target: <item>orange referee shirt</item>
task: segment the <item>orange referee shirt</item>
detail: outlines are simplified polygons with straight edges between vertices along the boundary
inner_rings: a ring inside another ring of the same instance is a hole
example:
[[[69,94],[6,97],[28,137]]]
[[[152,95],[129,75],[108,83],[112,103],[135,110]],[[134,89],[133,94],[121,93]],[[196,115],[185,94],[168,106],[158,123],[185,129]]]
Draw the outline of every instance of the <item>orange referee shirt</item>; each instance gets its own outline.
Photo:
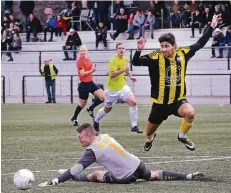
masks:
[[[78,70],[79,80],[82,82],[89,82],[93,81],[92,74],[90,74],[86,76],[81,76],[79,70],[84,69],[84,71],[90,71],[92,68],[92,63],[89,59],[84,57],[80,57],[79,60],[78,60],[76,65]]]

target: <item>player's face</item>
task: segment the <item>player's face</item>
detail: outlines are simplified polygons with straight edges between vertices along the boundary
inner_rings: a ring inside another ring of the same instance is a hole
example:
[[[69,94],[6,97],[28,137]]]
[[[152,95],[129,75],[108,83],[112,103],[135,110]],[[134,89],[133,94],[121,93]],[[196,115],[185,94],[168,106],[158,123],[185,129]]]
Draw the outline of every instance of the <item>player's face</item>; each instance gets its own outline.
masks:
[[[117,55],[121,57],[124,55],[125,51],[125,47],[122,43],[122,45],[119,45],[117,48]]]
[[[82,133],[78,133],[78,135],[79,143],[84,147],[90,145],[92,141],[92,135],[88,133],[90,132],[85,131],[80,132]]]
[[[85,47],[81,47],[80,50],[80,56],[86,56],[87,52],[87,49]]]
[[[169,57],[171,57],[173,55],[174,51],[174,46],[167,42],[163,42],[159,45],[161,45],[161,50],[164,56]]]

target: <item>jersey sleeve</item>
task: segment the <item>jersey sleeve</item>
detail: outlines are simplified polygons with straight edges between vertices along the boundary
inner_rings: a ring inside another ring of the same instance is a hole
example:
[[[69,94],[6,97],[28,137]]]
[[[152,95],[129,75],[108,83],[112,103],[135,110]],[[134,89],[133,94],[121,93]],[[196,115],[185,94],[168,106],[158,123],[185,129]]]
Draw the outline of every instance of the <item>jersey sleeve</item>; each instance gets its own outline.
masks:
[[[155,51],[149,54],[148,54],[141,56],[140,57],[141,53],[142,52],[136,51],[133,57],[132,61],[132,65],[135,66],[150,66],[157,63],[159,58],[159,51]]]
[[[87,149],[84,153],[82,157],[78,162],[78,163],[74,165],[71,169],[69,169],[62,174],[57,177],[59,181],[60,182],[64,182],[70,179],[74,176],[82,171],[96,161],[96,158],[94,153],[91,149]]]
[[[81,70],[84,69],[84,63],[82,59],[79,59],[77,62],[76,67],[77,65],[77,70]]]
[[[184,54],[187,56],[188,60],[193,56],[194,56],[197,51],[204,47],[212,35],[213,29],[210,25],[206,30],[202,37],[194,44],[190,45],[189,47],[185,48],[186,53]]]

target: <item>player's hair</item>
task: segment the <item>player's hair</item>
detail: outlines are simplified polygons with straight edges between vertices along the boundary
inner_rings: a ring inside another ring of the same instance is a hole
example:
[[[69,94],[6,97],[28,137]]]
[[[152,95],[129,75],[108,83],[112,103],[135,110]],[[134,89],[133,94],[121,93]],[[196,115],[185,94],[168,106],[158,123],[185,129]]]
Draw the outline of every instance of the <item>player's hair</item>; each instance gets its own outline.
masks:
[[[176,44],[175,40],[175,36],[171,33],[166,33],[162,35],[161,35],[158,40],[159,40],[159,43],[166,42],[170,43],[171,45],[175,45]]]
[[[116,49],[119,48],[117,47],[124,44],[120,42],[121,43],[117,43],[116,45]]]
[[[83,123],[85,124],[82,124],[76,129],[78,133],[81,133],[82,131],[86,131],[86,130],[91,133],[91,134],[96,135],[96,131],[95,130],[92,126],[92,125],[88,123]]]

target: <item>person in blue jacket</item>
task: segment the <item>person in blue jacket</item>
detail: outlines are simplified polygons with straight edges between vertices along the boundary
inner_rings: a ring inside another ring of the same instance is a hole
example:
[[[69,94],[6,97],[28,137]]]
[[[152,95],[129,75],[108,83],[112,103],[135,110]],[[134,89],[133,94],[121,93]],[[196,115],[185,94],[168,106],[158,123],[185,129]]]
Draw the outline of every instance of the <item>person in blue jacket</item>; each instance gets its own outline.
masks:
[[[215,33],[213,37],[213,42],[211,48],[212,46],[212,54],[211,58],[213,58],[217,56],[215,54],[215,48],[218,47],[219,49],[219,57],[218,55],[217,58],[223,58],[223,51],[225,43],[225,38],[221,30],[222,29],[216,28]]]
[[[48,40],[47,39],[46,36],[48,31],[51,32],[51,35],[49,40],[47,41],[51,42],[53,41],[53,33],[54,33],[56,29],[56,25],[57,21],[55,17],[49,14],[47,16],[47,21],[45,22],[44,29],[44,38],[43,40],[44,42]]]

